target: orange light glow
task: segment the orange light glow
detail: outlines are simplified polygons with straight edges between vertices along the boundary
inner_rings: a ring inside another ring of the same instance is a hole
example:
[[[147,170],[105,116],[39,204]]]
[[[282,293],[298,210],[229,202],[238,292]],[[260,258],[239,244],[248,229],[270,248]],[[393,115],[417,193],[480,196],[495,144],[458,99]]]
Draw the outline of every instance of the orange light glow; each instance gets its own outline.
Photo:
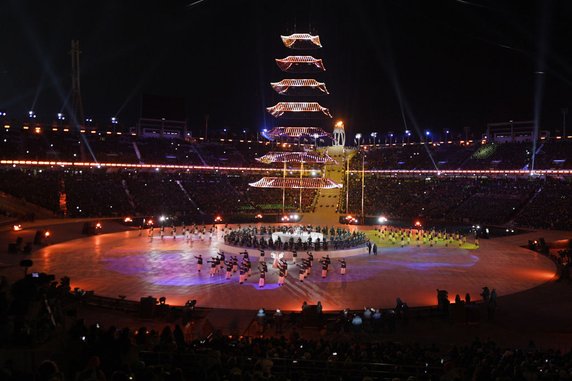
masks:
[[[214,220],[216,222],[222,222],[222,217],[220,216],[216,216]]]
[[[102,227],[102,225],[99,221],[98,224],[97,222],[95,226],[96,228],[97,229],[101,229]]]
[[[133,221],[131,217],[125,217],[124,221],[125,223],[129,223]]]
[[[15,225],[13,225],[13,230],[16,231],[20,231],[22,230],[22,226],[19,224]]]
[[[44,235],[46,238],[50,237],[51,234],[50,231],[45,231]]]

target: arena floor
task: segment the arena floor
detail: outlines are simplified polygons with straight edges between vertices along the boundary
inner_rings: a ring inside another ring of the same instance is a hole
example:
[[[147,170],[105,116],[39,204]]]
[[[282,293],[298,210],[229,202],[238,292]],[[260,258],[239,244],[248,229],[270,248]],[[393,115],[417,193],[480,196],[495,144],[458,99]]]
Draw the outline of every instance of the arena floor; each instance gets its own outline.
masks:
[[[195,255],[201,254],[207,259],[221,248],[227,252],[220,238],[212,241],[194,241],[191,247],[181,236],[177,239],[140,236],[137,230],[93,236],[47,246],[33,253],[34,271],[71,276],[73,287],[96,291],[100,295],[115,297],[124,294],[130,301],[151,295],[158,298],[164,296],[170,305],[183,305],[188,299],[197,299],[199,306],[236,309],[280,308],[284,310],[298,310],[304,300],[311,304],[321,301],[325,310],[337,310],[345,308],[381,307],[385,308],[394,306],[396,297],[400,297],[411,306],[436,305],[436,288],[448,290],[451,301],[457,293],[463,297],[468,291],[475,301],[483,286],[496,289],[499,296],[520,292],[542,284],[555,276],[555,267],[550,260],[525,249],[495,240],[482,240],[480,249],[468,249],[453,247],[381,247],[377,256],[368,255],[366,249],[358,249],[336,254],[346,256],[348,267],[346,276],[340,275],[337,259],[332,260],[333,266],[326,279],[321,279],[319,263],[314,262],[313,274],[302,283],[298,281],[298,269],[291,264],[285,286],[277,286],[277,271],[269,266],[265,288],[258,288],[258,251],[251,250],[253,274],[243,285],[239,285],[237,273],[229,280],[225,280],[222,272],[214,277],[209,277],[206,260],[202,273],[197,273]],[[319,258],[325,252],[315,252],[315,260]]]

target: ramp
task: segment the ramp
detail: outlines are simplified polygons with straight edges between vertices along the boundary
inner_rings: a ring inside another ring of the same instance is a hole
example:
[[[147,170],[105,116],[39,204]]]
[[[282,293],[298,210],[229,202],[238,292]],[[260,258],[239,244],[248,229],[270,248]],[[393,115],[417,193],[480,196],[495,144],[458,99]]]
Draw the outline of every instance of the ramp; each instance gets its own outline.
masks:
[[[339,223],[339,215],[338,210],[341,204],[342,198],[345,194],[345,188],[337,189],[320,189],[317,194],[314,207],[313,212],[304,214],[303,222],[306,224],[319,225],[334,225]],[[345,180],[345,171],[346,161],[356,154],[356,150],[348,150],[347,148],[338,146],[324,148],[331,157],[336,160],[336,164],[330,164],[325,166],[325,177],[329,178],[337,183],[343,184]]]

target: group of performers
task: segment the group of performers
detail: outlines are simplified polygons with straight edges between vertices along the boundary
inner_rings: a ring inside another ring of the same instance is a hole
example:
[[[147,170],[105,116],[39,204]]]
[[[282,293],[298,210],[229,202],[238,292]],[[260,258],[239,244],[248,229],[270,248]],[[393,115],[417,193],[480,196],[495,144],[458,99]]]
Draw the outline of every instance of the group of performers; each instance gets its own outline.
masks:
[[[210,265],[209,277],[214,277],[215,275],[225,273],[225,280],[230,280],[234,274],[238,272],[239,276],[239,284],[243,284],[252,274],[252,264],[247,250],[236,256],[232,256],[227,257],[223,251],[219,251],[216,255],[207,260]],[[272,253],[272,266],[278,273],[278,285],[283,286],[288,275],[288,268],[290,264],[298,267],[298,279],[302,283],[311,273],[314,257],[312,253],[308,251],[306,257],[299,262],[297,252],[292,252],[292,263],[289,263],[284,257],[283,253]],[[258,267],[259,273],[259,279],[258,284],[260,288],[264,287],[266,282],[266,276],[268,272],[268,264],[265,259],[265,254],[264,250],[260,250],[260,254]],[[321,275],[323,279],[327,277],[331,260],[328,254],[319,261],[322,266],[322,271]],[[200,253],[196,258],[196,268],[197,272],[201,273],[204,260]],[[340,262],[340,275],[345,275],[347,270],[346,259],[342,258],[337,261]]]
[[[249,247],[257,249],[266,249],[292,251],[296,250],[305,251],[312,250],[345,249],[362,246],[367,239],[364,233],[356,230],[352,231],[341,228],[314,227],[309,225],[296,227],[288,226],[282,226],[258,227],[254,226],[242,227],[239,225],[234,229],[229,229],[225,227],[224,239],[226,244],[233,246],[245,247]],[[305,233],[309,234],[314,233],[322,233],[323,239],[317,238],[313,240],[311,236],[304,240],[299,237],[295,238],[297,233]],[[274,240],[271,234],[277,232],[294,235],[292,237],[284,241],[279,237]]]
[[[413,243],[418,247],[427,245],[431,247],[442,241],[445,247],[452,246],[456,243],[460,247],[467,243],[467,237],[457,232],[452,233],[433,229],[429,230],[410,228],[404,228],[384,226],[376,230],[376,237],[383,241],[387,241],[393,245],[399,244],[402,247],[408,246]],[[478,238],[474,238],[474,245],[479,246]]]
[[[197,240],[204,241],[208,239],[210,241],[217,238],[218,231],[218,227],[215,225],[209,228],[205,226],[200,227],[196,225],[188,227],[184,224],[181,228],[181,232],[184,239],[191,244],[193,240]],[[158,228],[160,240],[164,240],[166,236],[170,236],[173,240],[177,240],[177,226],[173,225],[167,229],[163,224]],[[154,238],[156,230],[154,226],[150,226],[147,230],[147,237],[151,240]],[[143,227],[139,226],[139,236],[143,236]]]

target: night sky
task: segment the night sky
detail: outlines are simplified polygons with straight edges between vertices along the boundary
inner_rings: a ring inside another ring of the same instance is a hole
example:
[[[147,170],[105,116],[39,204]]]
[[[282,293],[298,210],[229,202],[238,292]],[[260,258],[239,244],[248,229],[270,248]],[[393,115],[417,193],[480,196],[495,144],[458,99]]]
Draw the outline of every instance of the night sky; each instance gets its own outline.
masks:
[[[0,108],[16,119],[24,119],[32,107],[40,120],[51,121],[63,108],[70,91],[70,40],[79,38],[81,47],[82,93],[86,116],[105,123],[115,114],[125,125],[133,125],[139,117],[142,93],[185,97],[187,120],[195,134],[200,134],[206,113],[212,130],[227,128],[238,133],[245,129],[251,133],[277,123],[264,109],[286,99],[272,92],[268,82],[288,78],[275,65],[274,58],[297,54],[281,45],[280,34],[311,32],[320,35],[324,48],[308,53],[324,59],[327,72],[315,78],[326,83],[331,94],[318,100],[331,109],[334,119],[343,119],[351,133],[376,131],[402,133],[406,125],[413,130],[414,120],[420,129],[439,133],[446,129],[460,133],[468,125],[477,137],[489,122],[534,119],[535,99],[539,105],[541,128],[553,131],[562,128],[561,108],[572,106],[572,29],[571,25],[572,1],[496,1],[474,0],[301,1],[199,1],[159,0],[153,1],[87,0],[57,1],[4,0],[0,4]]]

